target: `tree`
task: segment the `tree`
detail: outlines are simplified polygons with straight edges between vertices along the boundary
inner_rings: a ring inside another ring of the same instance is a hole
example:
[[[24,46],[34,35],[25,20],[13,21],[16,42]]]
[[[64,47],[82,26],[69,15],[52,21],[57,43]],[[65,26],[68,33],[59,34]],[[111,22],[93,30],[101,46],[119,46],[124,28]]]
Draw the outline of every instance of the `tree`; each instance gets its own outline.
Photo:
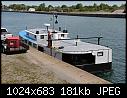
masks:
[[[49,5],[48,7],[48,11],[50,11],[54,9],[52,5]]]
[[[39,5],[37,9],[38,11],[42,11],[45,10],[45,3],[43,3]]]
[[[94,3],[93,7],[96,12],[98,9],[98,7],[96,3]]]
[[[61,7],[63,12],[68,12],[68,8],[67,5],[62,5]]]
[[[112,11],[114,11],[118,9],[118,6],[117,5],[113,5],[112,7]]]
[[[61,8],[67,8],[67,5],[62,5]]]
[[[79,2],[76,6],[76,9],[80,9],[83,8],[83,5],[80,3]]]
[[[122,9],[125,9],[126,8],[126,4],[120,4],[122,5],[118,8]]]

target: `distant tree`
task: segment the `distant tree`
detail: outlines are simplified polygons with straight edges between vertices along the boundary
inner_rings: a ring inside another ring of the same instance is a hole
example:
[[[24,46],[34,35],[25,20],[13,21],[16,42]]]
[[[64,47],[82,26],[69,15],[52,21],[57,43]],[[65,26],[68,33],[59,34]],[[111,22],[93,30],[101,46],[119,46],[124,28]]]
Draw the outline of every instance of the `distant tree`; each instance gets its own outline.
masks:
[[[39,11],[44,11],[45,9],[45,3],[43,3],[39,5],[37,9]]]
[[[99,7],[100,7],[100,10],[103,10],[104,9],[104,5],[106,4],[101,3]]]
[[[74,12],[76,8],[76,5],[73,5],[69,7],[69,11],[72,12]]]
[[[118,9],[118,6],[117,5],[113,5],[112,7],[112,11],[114,11]]]
[[[14,4],[7,6],[11,9],[16,10],[26,10],[27,8],[28,7],[24,4]]]
[[[126,9],[126,4],[120,4],[122,5],[118,8],[122,9]]]
[[[52,5],[49,5],[48,7],[48,11],[52,11],[54,9]]]
[[[76,4],[76,5],[69,6],[65,5],[52,7],[54,6],[50,5],[47,7],[46,8],[45,3],[43,3],[38,6],[33,6],[35,5],[29,6],[27,6],[23,4],[12,4],[8,6],[6,6],[6,8],[10,8],[14,10],[28,10],[30,8],[35,8],[36,11],[57,11],[62,12],[60,11],[69,12],[80,11],[78,12],[83,11],[101,11],[99,10],[107,11],[111,12],[118,9],[126,9],[126,3],[121,5],[119,8],[117,5],[110,6],[107,4],[102,3],[99,5],[98,6],[95,2],[92,6],[83,6],[83,4],[81,3]],[[3,9],[3,6],[2,7]]]
[[[63,12],[68,12],[69,7],[66,5],[62,5],[61,8]]]
[[[76,5],[71,5],[73,6],[69,6],[71,7],[69,8],[76,9]]]
[[[117,9],[119,7],[116,5],[111,6],[115,9]]]
[[[93,8],[96,12],[97,10],[97,4],[95,2],[93,5]]]
[[[76,6],[76,9],[80,9],[84,7],[83,6],[82,3],[78,3]]]
[[[62,10],[61,6],[57,6],[56,8],[55,6],[55,11],[59,12],[63,11]]]
[[[8,10],[8,7],[5,5],[1,5],[2,10]]]
[[[61,8],[67,8],[67,5],[62,5]]]
[[[24,4],[22,4],[18,6],[22,7],[21,8],[21,10],[26,10],[26,5]]]

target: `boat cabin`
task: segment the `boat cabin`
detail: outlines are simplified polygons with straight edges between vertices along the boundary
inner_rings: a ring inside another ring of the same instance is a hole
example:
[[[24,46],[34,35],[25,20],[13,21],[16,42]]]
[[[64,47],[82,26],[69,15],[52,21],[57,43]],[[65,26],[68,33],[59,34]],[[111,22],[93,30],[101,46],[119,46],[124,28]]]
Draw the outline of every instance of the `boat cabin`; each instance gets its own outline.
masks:
[[[26,37],[36,42],[41,44],[44,43],[46,45],[48,45],[48,41],[46,40],[49,40],[49,36],[47,35],[50,35],[51,39],[50,37],[50,41],[52,38],[52,40],[59,39],[67,39],[68,37],[68,35],[67,30],[63,32],[55,30],[54,32],[52,29],[48,29],[48,31],[45,29],[32,29],[30,30],[25,30],[26,32]],[[60,41],[52,41],[52,47],[59,47],[60,43]],[[30,44],[32,44],[31,42]]]

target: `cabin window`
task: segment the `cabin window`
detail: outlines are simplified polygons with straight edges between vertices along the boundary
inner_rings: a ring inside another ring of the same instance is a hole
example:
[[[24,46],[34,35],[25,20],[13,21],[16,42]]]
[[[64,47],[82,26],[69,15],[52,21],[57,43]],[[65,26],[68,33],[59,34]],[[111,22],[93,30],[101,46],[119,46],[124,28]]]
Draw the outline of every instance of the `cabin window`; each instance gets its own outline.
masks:
[[[36,31],[36,34],[39,34],[39,31]]]
[[[26,35],[29,36],[29,33],[27,31]]]
[[[41,34],[40,39],[44,39],[44,35],[42,35]]]
[[[37,44],[34,44],[33,42],[33,47],[37,48]]]
[[[97,52],[97,56],[103,56],[103,52]]]
[[[7,32],[7,30],[5,29],[1,29],[1,32]]]
[[[36,38],[36,35],[33,36]]]
[[[64,34],[61,34],[61,37],[64,37]]]
[[[32,45],[32,42],[28,41],[30,42],[27,44]]]
[[[27,40],[25,40],[26,45],[27,44]]]

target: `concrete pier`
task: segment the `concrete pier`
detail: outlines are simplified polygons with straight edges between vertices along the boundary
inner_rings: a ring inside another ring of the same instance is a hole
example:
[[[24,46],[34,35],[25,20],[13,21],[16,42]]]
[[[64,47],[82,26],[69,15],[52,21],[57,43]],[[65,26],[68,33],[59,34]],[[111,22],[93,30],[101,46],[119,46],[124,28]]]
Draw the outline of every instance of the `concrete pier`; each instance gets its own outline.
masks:
[[[30,46],[30,50],[28,52],[28,57],[29,55],[32,56],[33,60],[36,57],[40,63],[41,62],[44,65],[48,67],[49,69],[50,70],[55,73],[58,77],[64,80],[65,80],[70,83],[72,84],[76,83],[74,84],[111,84],[110,82],[96,76],[92,74],[78,68],[74,66],[64,62],[57,59],[42,52],[38,51],[38,50],[31,47]]]

